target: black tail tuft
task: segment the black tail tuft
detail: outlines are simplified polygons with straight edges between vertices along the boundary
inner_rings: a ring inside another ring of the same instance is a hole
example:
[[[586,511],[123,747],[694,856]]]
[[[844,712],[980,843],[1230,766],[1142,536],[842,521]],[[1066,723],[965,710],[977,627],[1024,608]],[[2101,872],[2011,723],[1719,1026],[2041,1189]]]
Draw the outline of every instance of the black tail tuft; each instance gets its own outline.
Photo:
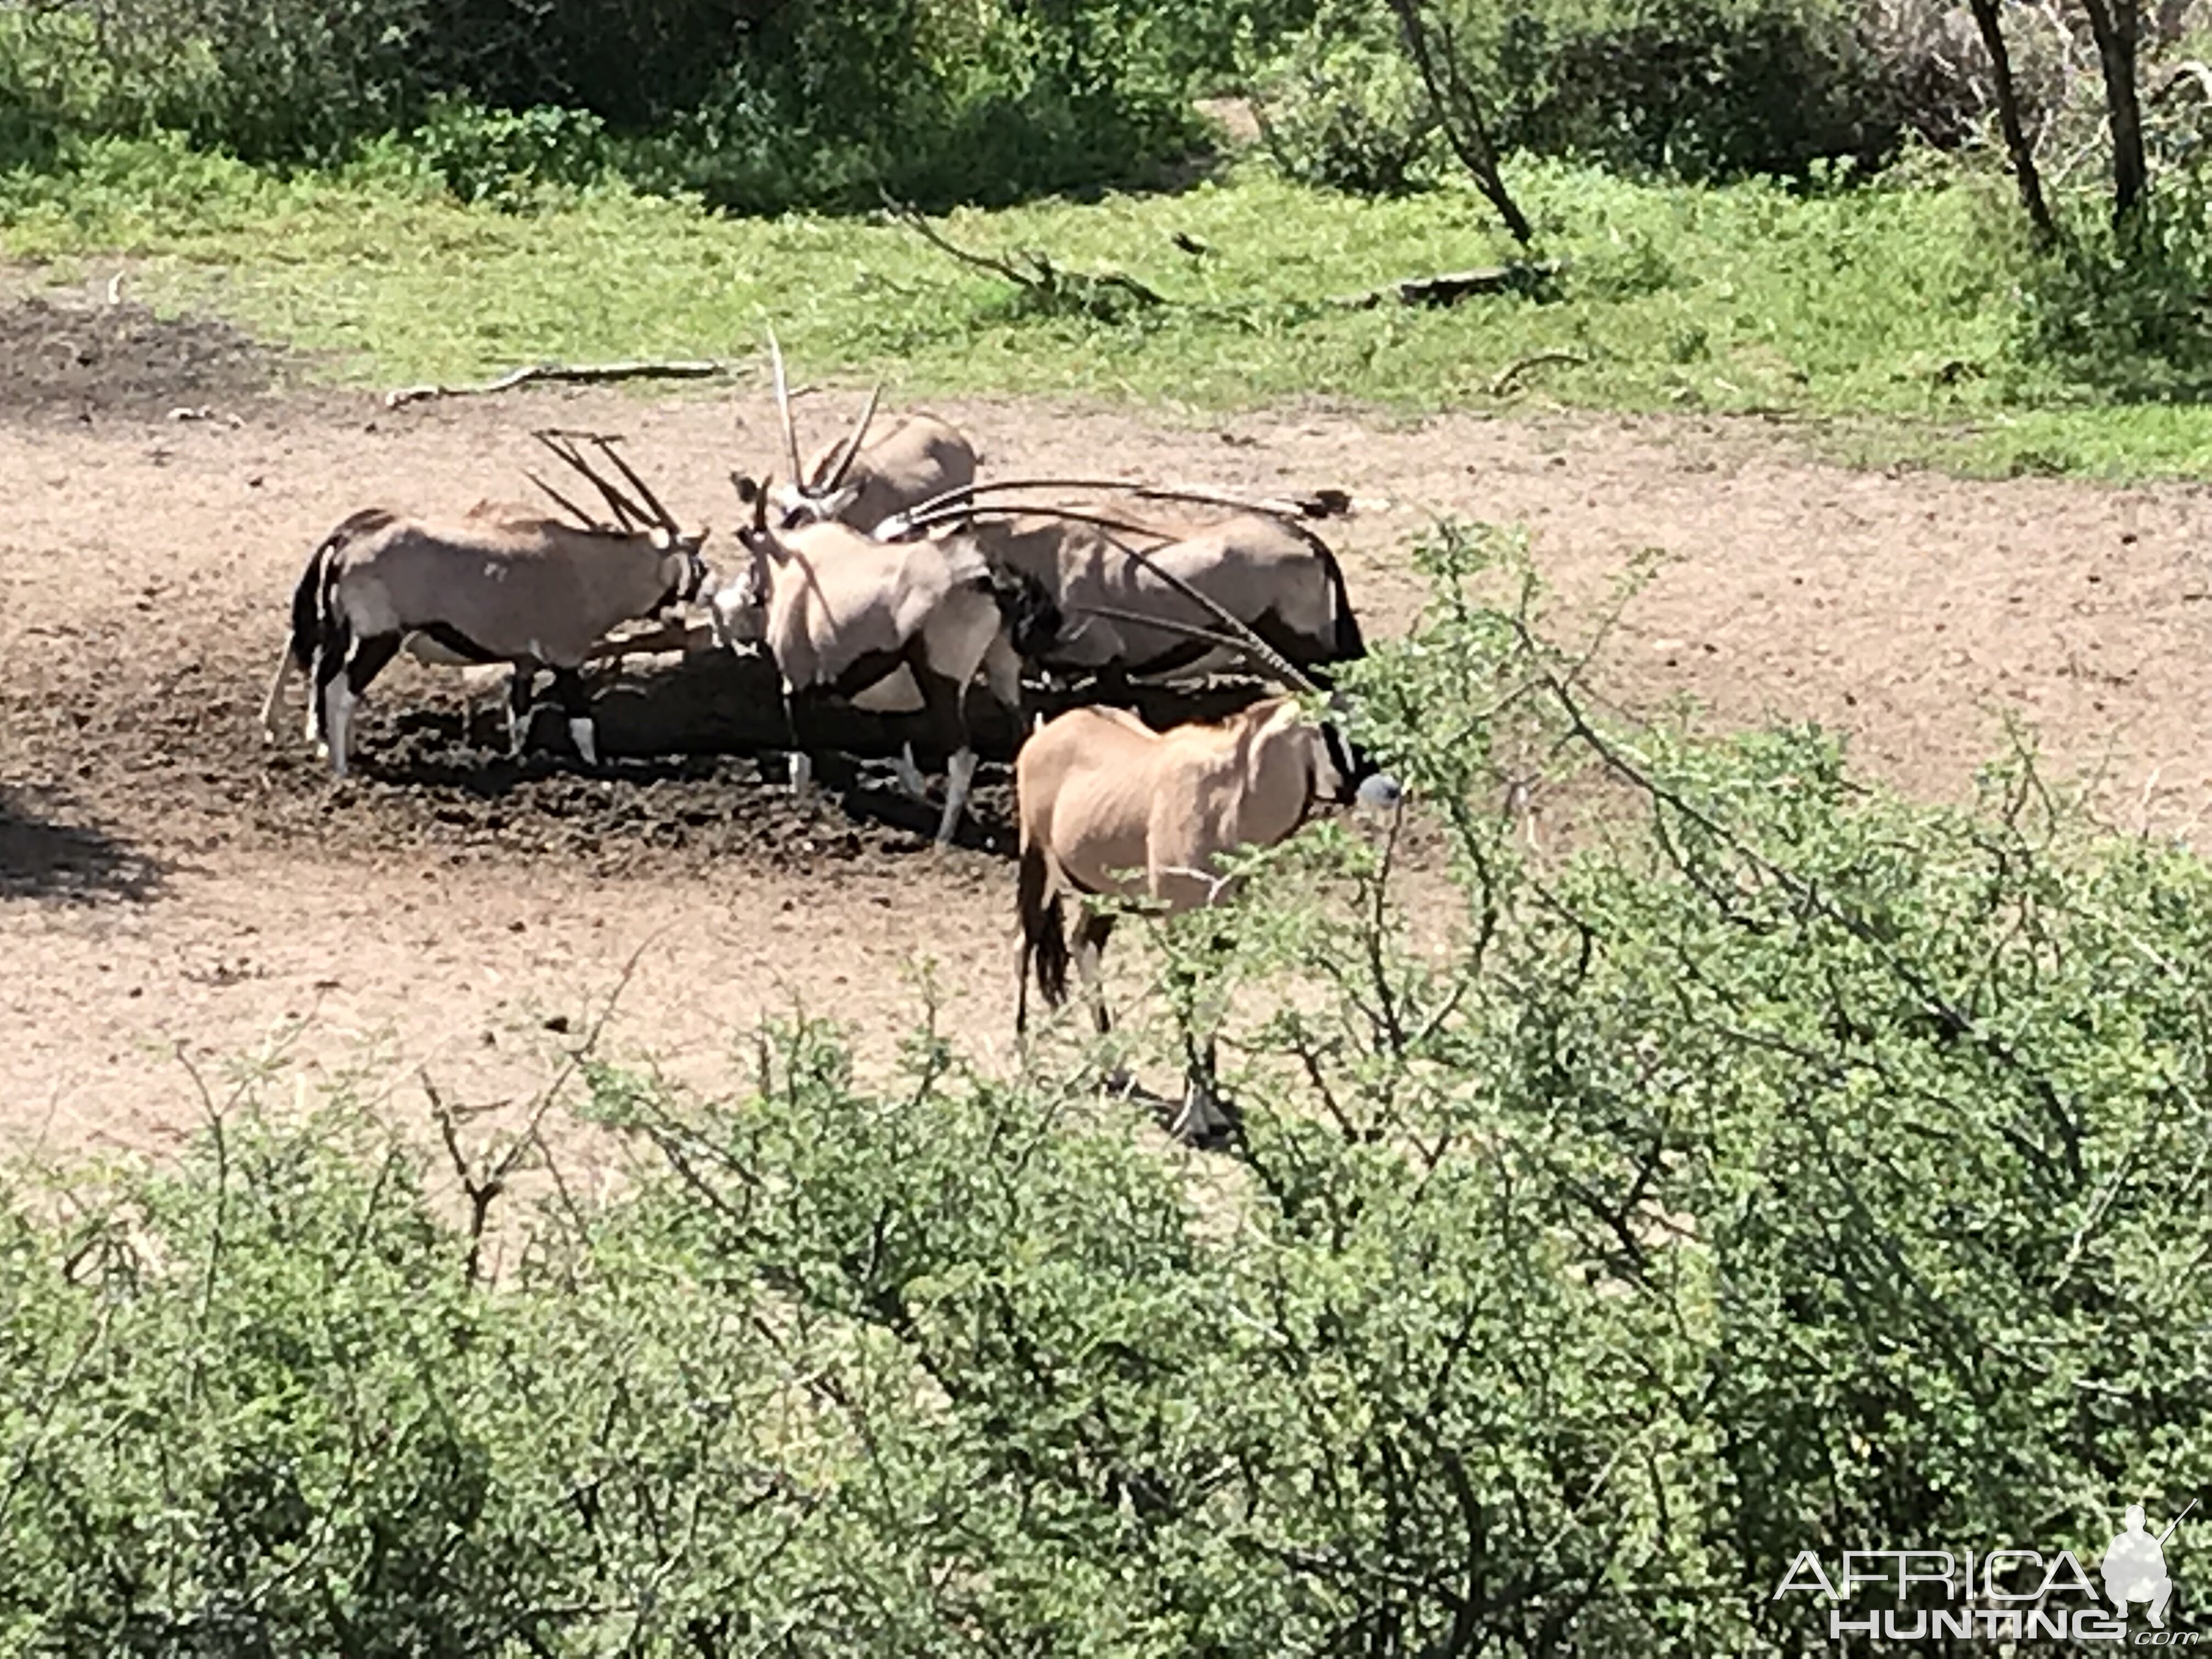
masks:
[[[307,562],[296,586],[291,605],[289,650],[295,664],[304,672],[311,669],[313,641],[319,636],[320,610],[325,572],[332,544],[327,541],[317,548]]]
[[[1033,841],[1022,848],[1018,881],[1018,901],[1023,938],[1021,978],[1017,1014],[1017,1033],[1025,1030],[1028,981],[1033,966],[1037,988],[1048,1006],[1056,1007],[1066,1002],[1070,954],[1065,931],[1061,897],[1049,893],[1049,869],[1044,849]]]
[[[303,671],[310,670],[316,642],[322,639],[335,601],[336,556],[353,540],[392,522],[397,515],[386,508],[374,507],[357,511],[341,522],[313,551],[295,588],[291,606],[291,636],[289,647],[295,663]]]

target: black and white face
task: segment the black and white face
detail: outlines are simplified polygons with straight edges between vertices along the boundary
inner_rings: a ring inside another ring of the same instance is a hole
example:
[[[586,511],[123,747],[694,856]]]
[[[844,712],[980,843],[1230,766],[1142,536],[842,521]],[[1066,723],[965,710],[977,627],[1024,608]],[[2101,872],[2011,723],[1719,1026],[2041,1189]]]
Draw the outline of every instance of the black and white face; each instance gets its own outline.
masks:
[[[1347,737],[1337,717],[1344,700],[1333,698],[1332,714],[1319,726],[1314,785],[1316,796],[1342,805],[1355,804],[1385,808],[1396,805],[1402,797],[1402,786]]]
[[[769,582],[769,532],[749,531],[740,536],[748,554],[738,569],[721,580],[708,601],[718,635],[725,645],[733,649],[758,644],[765,636]]]
[[[661,611],[696,602],[707,585],[710,573],[701,554],[708,532],[704,531],[679,537],[665,531],[653,532],[655,544],[672,556],[669,586],[658,607]]]
[[[790,530],[813,524],[835,521],[858,500],[860,486],[848,483],[830,491],[817,493],[787,483],[777,485],[770,492],[770,516],[779,528]]]

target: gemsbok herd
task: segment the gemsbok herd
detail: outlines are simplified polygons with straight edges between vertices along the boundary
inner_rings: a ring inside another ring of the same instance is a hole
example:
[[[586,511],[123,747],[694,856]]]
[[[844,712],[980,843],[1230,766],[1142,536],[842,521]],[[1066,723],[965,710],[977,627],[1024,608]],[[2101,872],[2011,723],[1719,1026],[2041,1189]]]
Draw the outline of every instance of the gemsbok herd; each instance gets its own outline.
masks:
[[[717,574],[702,556],[705,532],[687,532],[607,437],[549,430],[534,435],[605,504],[603,519],[530,473],[554,507],[485,499],[457,517],[417,517],[380,505],[351,514],[313,550],[291,597],[289,635],[262,711],[273,740],[284,688],[295,670],[308,683],[305,732],[340,778],[348,773],[356,705],[396,655],[507,678],[510,753],[525,748],[539,672],[548,672],[579,760],[599,764],[586,667],[632,653],[702,648],[765,654],[778,672],[790,738],[789,787],[810,790],[828,703],[919,717],[921,744],[946,757],[938,846],[954,836],[977,769],[965,708],[976,681],[1014,717],[1020,940],[1017,1030],[1026,1035],[1030,981],[1050,1006],[1065,1002],[1072,962],[1106,1031],[1097,969],[1115,912],[1086,908],[1070,945],[1062,911],[1067,898],[1138,902],[1167,915],[1207,907],[1229,891],[1216,860],[1284,840],[1322,803],[1395,804],[1400,787],[1347,739],[1329,668],[1365,653],[1337,558],[1297,506],[1103,479],[981,479],[975,446],[945,421],[917,411],[874,436],[880,386],[845,439],[803,460],[780,349],[769,340],[787,480],[730,474],[745,517],[732,568]],[[1242,667],[1281,689],[1223,720],[1155,731],[1121,706],[1133,688]],[[1217,1088],[1212,1042],[1186,1030],[1187,1091],[1170,1127],[1186,1140],[1212,1145],[1235,1127]],[[1031,726],[1024,708],[1026,681],[1091,688],[1096,699]],[[902,787],[919,799],[927,790],[909,740],[896,766]]]

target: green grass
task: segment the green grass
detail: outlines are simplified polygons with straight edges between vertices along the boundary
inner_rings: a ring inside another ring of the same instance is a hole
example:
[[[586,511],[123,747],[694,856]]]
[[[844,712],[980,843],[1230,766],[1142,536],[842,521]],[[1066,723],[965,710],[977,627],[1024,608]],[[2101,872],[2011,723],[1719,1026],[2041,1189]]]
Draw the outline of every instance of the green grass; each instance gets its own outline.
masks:
[[[1449,188],[1390,202],[1340,198],[1289,185],[1254,167],[1185,193],[957,214],[942,223],[977,250],[1043,249],[1065,270],[1127,271],[1172,301],[1103,317],[1025,307],[1004,280],[956,264],[901,228],[853,219],[723,220],[684,203],[605,188],[520,215],[459,205],[391,153],[338,174],[282,179],[170,146],[114,143],[88,148],[70,173],[0,176],[0,253],[73,271],[94,257],[128,255],[156,304],[212,308],[272,337],[331,353],[334,376],[380,384],[482,376],[528,361],[662,355],[750,356],[773,322],[800,374],[884,373],[899,392],[1059,392],[1220,410],[1314,396],[1393,411],[1541,405],[1766,413],[1814,422],[1816,439],[1848,458],[1975,471],[2183,476],[2212,470],[2212,415],[2194,404],[2120,403],[2036,362],[2027,350],[2018,291],[2027,262],[2002,193],[1980,181],[1804,196],[1760,183],[1710,189],[1634,185],[1559,164],[1522,166],[1514,181],[1566,272],[1549,296],[1475,298],[1452,308],[1343,308],[1329,300],[1393,278],[1502,262],[1514,252],[1472,191]],[[1544,351],[1576,356],[1530,366],[1500,395],[1499,374]],[[1212,250],[1196,258],[1175,246],[1178,232]]]

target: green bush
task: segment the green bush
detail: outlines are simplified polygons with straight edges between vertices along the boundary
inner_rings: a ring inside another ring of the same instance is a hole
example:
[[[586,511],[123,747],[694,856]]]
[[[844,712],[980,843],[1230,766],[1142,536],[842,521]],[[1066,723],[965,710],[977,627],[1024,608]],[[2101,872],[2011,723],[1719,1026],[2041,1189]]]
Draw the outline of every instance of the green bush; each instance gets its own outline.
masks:
[[[19,1180],[0,1213],[0,1653],[1304,1656],[1753,1654],[1828,1650],[1824,1607],[1772,1594],[1800,1550],[2029,1544],[2094,1555],[2128,1501],[2169,1516],[2212,1477],[2208,1060],[2212,875],[2191,855],[2094,832],[2014,761],[1974,811],[1908,805],[1853,780],[1832,738],[1793,729],[1716,744],[1594,722],[1575,693],[1579,662],[1540,643],[1510,546],[1455,528],[1421,550],[1437,595],[1417,633],[1352,672],[1362,726],[1430,805],[1460,913],[1448,944],[1399,918],[1393,832],[1322,825],[1247,865],[1274,878],[1161,941],[1181,979],[1237,988],[1226,1076],[1246,1115],[1233,1161],[1170,1152],[1069,1084],[976,1076],[939,1032],[917,1034],[898,1079],[867,1087],[830,1030],[776,1033],[750,1091],[701,1103],[594,1069],[592,1113],[641,1154],[620,1196],[586,1205],[574,1182],[474,1237],[422,1159],[343,1104],[303,1123],[234,1113],[171,1173],[75,1171],[66,1188]],[[1542,858],[1493,800],[1506,758],[1538,754],[1606,832]]]
[[[1471,21],[1466,38],[1484,50],[1486,80],[1498,106],[1499,141],[1510,147],[1585,157],[1624,168],[1696,179],[1803,173],[1812,162],[1848,155],[1872,164],[1885,158],[1899,137],[1899,119],[1875,64],[1861,46],[1848,9],[1821,0],[1553,0],[1544,5],[1514,5]]]
[[[330,161],[377,137],[405,133],[465,199],[527,193],[532,183],[573,184],[611,158],[640,181],[746,210],[872,204],[882,185],[931,201],[1003,201],[1040,191],[1143,180],[1190,152],[1199,131],[1187,103],[1193,80],[1225,61],[1252,9],[1214,15],[1182,0],[1088,0],[1047,8],[933,0],[475,0],[449,7],[416,0],[370,0],[334,9],[294,0],[109,0],[97,14],[69,3],[0,15],[0,140],[15,157],[50,161],[58,136],[141,135],[162,128],[256,162]]]
[[[1286,177],[1320,186],[1362,193],[1390,194],[1406,189],[1436,148],[1437,129],[1430,100],[1385,12],[1367,0],[1335,0],[1264,63],[1255,82],[1255,106],[1268,153]]]
[[[1888,158],[1905,129],[1925,70],[1886,58],[1853,9],[1826,0],[1437,0],[1425,6],[1434,51],[1480,99],[1500,150],[1581,158],[1626,171],[1705,181],[1762,174],[1804,177],[1819,164],[1848,157],[1869,167]],[[1359,189],[1399,189],[1426,154],[1431,106],[1385,0],[1336,0],[1262,58],[1256,72],[1279,161],[1294,178]]]
[[[538,200],[547,187],[581,187],[598,181],[610,166],[610,149],[603,121],[581,111],[544,106],[518,112],[489,111],[470,104],[446,103],[434,107],[412,137],[411,149],[455,197],[465,202],[485,202],[507,209],[522,208]]]

